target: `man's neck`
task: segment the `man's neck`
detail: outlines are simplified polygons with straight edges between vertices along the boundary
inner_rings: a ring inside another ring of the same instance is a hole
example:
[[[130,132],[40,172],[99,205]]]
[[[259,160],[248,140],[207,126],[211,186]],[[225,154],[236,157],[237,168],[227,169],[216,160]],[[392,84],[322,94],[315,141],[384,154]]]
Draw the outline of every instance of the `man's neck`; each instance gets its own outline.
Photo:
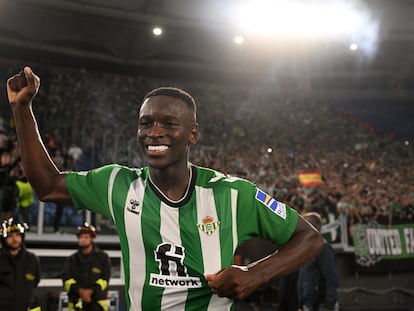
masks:
[[[20,247],[21,248],[13,249],[9,249],[10,254],[13,256],[17,256],[22,248]]]
[[[183,198],[187,192],[189,185],[191,182],[191,167],[189,163],[188,166],[182,169],[176,170],[175,171],[169,170],[162,171],[158,170],[150,170],[150,179],[153,185],[165,196],[170,200],[177,201]]]
[[[82,254],[87,255],[91,253],[93,249],[93,245],[92,244],[88,246],[89,247],[83,248],[81,250]]]

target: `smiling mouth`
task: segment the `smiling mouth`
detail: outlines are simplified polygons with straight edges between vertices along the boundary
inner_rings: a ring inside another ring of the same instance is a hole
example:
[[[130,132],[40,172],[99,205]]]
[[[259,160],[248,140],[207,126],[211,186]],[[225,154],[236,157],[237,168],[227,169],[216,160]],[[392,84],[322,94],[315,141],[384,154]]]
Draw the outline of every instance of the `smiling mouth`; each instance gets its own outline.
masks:
[[[157,154],[165,152],[169,147],[165,145],[151,145],[147,146],[148,153],[155,154]]]

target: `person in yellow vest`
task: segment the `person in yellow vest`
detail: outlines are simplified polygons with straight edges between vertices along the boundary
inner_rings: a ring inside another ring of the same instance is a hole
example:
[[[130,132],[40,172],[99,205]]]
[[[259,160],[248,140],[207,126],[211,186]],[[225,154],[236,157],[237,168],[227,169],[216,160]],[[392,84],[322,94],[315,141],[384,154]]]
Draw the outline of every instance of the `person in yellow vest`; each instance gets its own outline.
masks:
[[[37,296],[35,290],[40,282],[41,272],[40,260],[36,254],[26,249],[25,244],[25,233],[28,228],[27,224],[22,223],[16,219],[11,218],[3,221],[0,225],[0,237],[2,248],[0,251],[0,311],[41,311],[40,299]]]
[[[110,259],[107,253],[97,247],[94,242],[96,235],[96,228],[86,223],[82,226],[78,227],[77,238],[78,236],[78,251],[68,257],[65,263],[62,276],[64,289],[68,295],[68,311],[109,311],[109,302],[107,298],[108,289],[111,271],[111,264]]]
[[[16,185],[18,190],[18,197],[17,208],[15,216],[16,218],[20,218],[20,214],[24,223],[30,224],[29,214],[30,208],[34,201],[33,190],[31,185],[24,174],[23,170],[18,170],[17,175]]]

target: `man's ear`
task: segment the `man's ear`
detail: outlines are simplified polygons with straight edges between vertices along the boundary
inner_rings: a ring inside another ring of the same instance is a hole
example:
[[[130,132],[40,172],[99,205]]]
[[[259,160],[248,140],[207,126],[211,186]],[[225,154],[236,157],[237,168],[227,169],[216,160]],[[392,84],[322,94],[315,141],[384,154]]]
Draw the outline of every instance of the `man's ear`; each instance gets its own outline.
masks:
[[[192,128],[190,132],[189,139],[189,143],[192,144],[196,144],[198,140],[199,131],[198,124],[199,123],[195,123]]]

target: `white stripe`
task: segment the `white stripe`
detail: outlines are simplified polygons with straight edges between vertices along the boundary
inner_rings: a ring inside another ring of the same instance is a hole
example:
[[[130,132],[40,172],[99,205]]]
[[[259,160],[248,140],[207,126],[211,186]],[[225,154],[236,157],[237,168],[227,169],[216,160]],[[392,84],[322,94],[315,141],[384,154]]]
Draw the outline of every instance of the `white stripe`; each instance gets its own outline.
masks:
[[[216,295],[212,295],[207,311],[217,311],[230,310],[233,302],[231,299],[226,298],[222,298]]]
[[[237,201],[238,191],[234,189],[231,189],[231,198],[232,220],[232,224],[233,246],[233,254],[237,247],[238,240],[237,227]],[[208,311],[213,311],[230,310],[233,301],[229,299],[225,298],[218,297],[217,295],[213,295],[210,301]]]
[[[164,203],[161,203],[160,214],[161,223],[160,226],[160,233],[163,243],[169,243],[174,246],[177,245],[182,247],[182,243],[180,235],[179,218],[179,208],[174,208],[169,206]],[[164,290],[161,305],[162,310],[180,311],[185,309],[185,300],[182,299],[183,295],[183,291],[187,292],[187,289],[178,287],[176,288],[166,287]],[[170,267],[175,271],[174,267]]]
[[[212,233],[214,234],[208,235],[200,230],[199,231],[204,267],[204,274],[213,274],[219,272],[221,269],[221,259],[220,236],[220,226]],[[201,225],[203,219],[208,216],[213,218],[215,221],[219,221],[216,209],[214,198],[213,190],[199,187],[196,187],[197,212],[198,216],[197,223]],[[210,300],[207,311],[230,310],[232,301],[226,298],[221,298],[216,295],[213,295]]]
[[[234,253],[238,245],[237,246],[238,242],[237,223],[237,201],[238,191],[234,189],[232,189],[231,192],[231,198],[232,218],[232,224],[233,244],[233,253]]]
[[[112,219],[115,223],[114,210],[113,212],[112,198],[112,194],[114,181],[116,177],[116,176],[120,170],[120,168],[114,168],[111,173],[108,183],[108,205],[111,213]]]
[[[220,228],[218,227],[213,234],[209,235],[199,230],[202,252],[204,267],[204,274],[210,274],[217,273],[221,268],[221,259],[220,238],[219,234]],[[197,223],[202,224],[204,218],[208,216],[213,218],[215,222],[218,221],[218,218],[214,198],[213,190],[199,187],[196,187],[197,213]]]
[[[271,208],[271,206],[273,203],[274,201],[275,203],[275,199],[271,198],[271,199],[267,204],[266,203],[267,207]]]
[[[138,311],[142,309],[141,305],[142,299],[141,295],[145,280],[146,274],[145,251],[142,234],[141,225],[142,206],[144,198],[145,185],[142,179],[136,179],[131,185],[128,192],[125,204],[124,213],[124,218],[126,234],[128,239],[129,247],[129,254],[130,270],[129,281],[130,287],[128,293],[131,300],[131,306],[130,311]],[[139,214],[135,213],[129,212],[127,208],[129,205],[131,199],[138,201],[140,205],[138,206]]]

